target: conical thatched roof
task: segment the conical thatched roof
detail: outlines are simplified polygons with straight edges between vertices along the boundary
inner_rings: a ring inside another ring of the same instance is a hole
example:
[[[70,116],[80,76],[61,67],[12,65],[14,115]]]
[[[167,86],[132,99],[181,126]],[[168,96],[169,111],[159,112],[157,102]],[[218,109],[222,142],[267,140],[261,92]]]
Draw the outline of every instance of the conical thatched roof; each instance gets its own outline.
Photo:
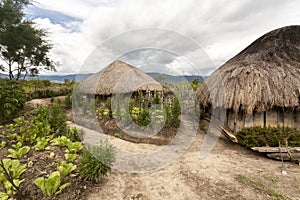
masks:
[[[234,112],[243,112],[250,114],[254,111],[265,111],[275,107],[290,108],[294,108],[299,106],[300,82],[300,26],[289,26],[274,30],[264,35],[255,41],[249,46],[237,55],[224,64],[206,79],[205,84],[198,88],[197,94],[202,107],[206,107],[210,105],[214,107],[219,107],[223,104],[225,108],[234,110]],[[225,101],[219,100],[223,96]]]
[[[144,90],[144,91],[148,90],[153,91],[162,91],[162,85],[146,74],[139,69],[132,66],[124,62],[117,60],[112,63],[97,73],[83,80],[78,87],[78,90],[84,93],[89,94],[105,95],[109,95],[117,93],[129,93],[135,91]]]

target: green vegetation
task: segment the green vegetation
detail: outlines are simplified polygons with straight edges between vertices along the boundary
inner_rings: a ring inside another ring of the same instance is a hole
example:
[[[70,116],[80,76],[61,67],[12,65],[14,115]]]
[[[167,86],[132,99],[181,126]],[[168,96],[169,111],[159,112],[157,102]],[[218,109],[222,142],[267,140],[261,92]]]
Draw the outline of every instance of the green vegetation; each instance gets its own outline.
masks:
[[[11,119],[14,116],[22,109],[27,99],[23,89],[19,83],[14,81],[4,80],[6,79],[0,79],[0,124]]]
[[[29,75],[34,76],[38,74],[40,69],[47,70],[55,70],[55,64],[47,55],[52,47],[46,39],[46,31],[42,29],[38,29],[34,23],[30,19],[25,19],[25,15],[23,8],[30,4],[32,0],[4,0],[0,2],[0,57],[4,62],[1,64],[0,69],[2,71],[8,72],[10,79],[20,80],[22,74],[25,76]]]
[[[251,180],[250,178],[241,175],[237,175],[239,176],[235,177],[236,180],[257,190],[264,192],[266,194],[279,200],[290,200],[290,198],[284,195],[279,192],[267,187],[262,183],[258,181]]]
[[[66,108],[69,108],[72,103],[70,94],[72,90],[74,83],[73,81],[67,84],[63,83],[52,83],[48,80],[44,80],[32,79],[24,81],[22,80],[16,81],[14,80],[0,79],[0,124],[2,124],[13,119],[14,117],[18,116],[20,112],[24,107],[26,101],[35,98],[40,98],[53,97],[63,95],[69,95],[66,102]],[[53,112],[60,112],[59,109],[61,108],[54,108],[55,106],[52,107]]]
[[[72,163],[67,163],[64,161],[62,161],[62,163],[61,161],[57,167],[57,170],[60,174],[62,177],[63,178],[70,174],[73,171],[78,167]]]
[[[85,180],[91,181],[98,182],[104,177],[108,175],[115,160],[115,148],[110,144],[106,141],[100,141],[100,145],[99,146],[91,145],[87,145],[87,150],[84,151],[82,156],[79,161],[80,161],[79,173],[83,178]]]
[[[165,127],[175,127],[175,128],[179,127],[180,123],[181,107],[178,98],[175,96],[173,96],[172,105],[168,102],[161,102],[159,94],[155,92],[153,100],[144,101],[142,92],[138,92],[138,99],[130,98],[125,105],[129,105],[129,114],[126,108],[122,108],[118,107],[112,113],[111,108],[111,100],[112,99],[108,98],[105,103],[99,106],[96,110],[96,114],[99,120],[109,120],[113,118],[120,119],[126,125],[130,124],[131,120],[135,122],[138,126],[142,127],[146,127],[151,123],[151,119],[155,119],[155,123],[162,123],[166,120]],[[156,105],[156,109],[152,111],[150,117],[150,110],[152,105]],[[164,108],[166,113],[165,115],[163,110]],[[83,113],[85,110],[83,107]],[[120,97],[119,99],[124,99]]]
[[[47,146],[50,139],[51,138],[42,137],[38,137],[36,141],[37,141],[35,147],[34,145],[35,150],[40,151],[42,151],[46,149],[46,145]]]
[[[47,197],[51,196],[55,194],[56,195],[62,192],[62,190],[69,186],[72,183],[65,183],[61,185],[62,180],[60,179],[62,178],[60,172],[56,171],[54,172],[52,172],[48,178],[40,177],[38,178],[34,181],[35,185],[41,189],[45,197]]]
[[[284,127],[268,127],[264,128],[258,127],[252,127],[250,128],[245,128],[238,132],[237,137],[240,144],[244,146],[249,148],[254,147],[268,146],[273,147],[278,147],[279,143],[279,142],[283,145],[294,147],[300,146],[300,131],[294,128]]]
[[[21,165],[19,160],[3,159],[1,160],[0,161],[0,184],[3,184],[4,188],[5,188],[6,192],[0,192],[0,196],[4,199],[6,199],[15,194],[18,193],[20,194],[19,188],[20,184],[25,180],[20,180],[20,176],[26,171],[26,165]]]
[[[8,151],[10,154],[9,153],[8,157],[15,158],[17,159],[22,157],[27,154],[30,150],[30,147],[28,146],[22,146],[22,143],[19,142],[17,143],[21,145],[16,145],[16,148],[14,149],[8,149]]]
[[[75,158],[81,157],[83,145],[79,140],[79,131],[74,127],[69,129],[66,125],[66,118],[62,111],[60,105],[53,103],[49,108],[40,106],[23,117],[15,118],[12,123],[0,127],[1,132],[0,136],[3,140],[1,143],[1,148],[5,148],[5,152],[9,152],[3,157],[11,157],[0,159],[0,199],[7,199],[11,198],[22,199],[31,198],[25,188],[31,184],[35,184],[40,190],[39,194],[47,197],[59,194],[72,183],[72,179],[79,176],[68,176],[72,173],[78,173],[76,164],[80,162]],[[49,175],[42,171],[38,174],[39,170],[35,176],[40,178],[27,180],[27,176],[21,179],[20,176],[26,174],[25,170],[37,165],[38,164],[23,155],[32,156],[32,151],[37,154],[45,155],[43,152],[46,151],[46,159],[48,158],[52,160],[51,168],[57,164],[55,169]],[[101,167],[95,165],[98,176],[103,177],[110,171],[113,161],[105,158],[112,154],[112,147],[103,143],[99,151],[94,151],[98,157],[104,162],[110,163],[109,167],[103,164]],[[83,181],[88,180],[86,176],[82,176]],[[65,159],[61,160],[62,155]],[[51,145],[47,145],[51,141]],[[66,180],[71,181],[66,183]]]

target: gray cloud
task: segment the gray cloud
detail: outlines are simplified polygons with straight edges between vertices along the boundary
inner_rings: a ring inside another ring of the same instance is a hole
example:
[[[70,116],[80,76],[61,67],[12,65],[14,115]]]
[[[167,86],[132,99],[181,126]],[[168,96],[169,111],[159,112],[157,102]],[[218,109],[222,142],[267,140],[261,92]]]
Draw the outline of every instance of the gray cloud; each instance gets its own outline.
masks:
[[[76,17],[76,10],[80,10],[80,5],[84,12],[81,16],[83,21],[79,28],[79,32],[75,35],[66,27],[59,28],[44,20],[40,20],[40,24],[47,27],[56,33],[50,39],[58,42],[53,51],[53,57],[63,61],[62,71],[69,71],[66,69],[72,67],[74,71],[85,71],[101,69],[114,58],[122,57],[132,64],[141,63],[151,63],[152,69],[160,69],[154,66],[173,66],[175,70],[186,74],[195,72],[183,63],[182,58],[186,59],[199,67],[201,73],[208,73],[236,54],[264,33],[283,26],[294,24],[299,24],[300,20],[299,12],[300,2],[296,1],[262,0],[258,1],[244,0],[239,1],[223,0],[214,1],[208,0],[198,1],[194,0],[180,1],[168,0],[162,1],[154,0],[150,3],[145,0],[137,1],[133,0],[117,1],[112,2],[91,0],[87,1],[75,0],[68,10],[63,2],[55,0],[56,4],[50,8],[63,13],[70,13]],[[147,27],[155,27],[172,30],[193,39],[198,45],[181,39],[175,34],[168,34],[168,32],[144,32],[144,34],[136,34],[129,31]],[[163,46],[166,51],[173,51],[177,55],[173,57],[158,51],[139,51],[135,49],[158,48]],[[129,33],[124,37],[117,40],[116,36],[125,32]],[[48,5],[45,0],[38,0],[43,5]],[[89,51],[94,53],[88,57]],[[143,69],[148,70],[143,64]],[[96,49],[100,44],[101,48]],[[82,62],[84,65],[81,69]]]

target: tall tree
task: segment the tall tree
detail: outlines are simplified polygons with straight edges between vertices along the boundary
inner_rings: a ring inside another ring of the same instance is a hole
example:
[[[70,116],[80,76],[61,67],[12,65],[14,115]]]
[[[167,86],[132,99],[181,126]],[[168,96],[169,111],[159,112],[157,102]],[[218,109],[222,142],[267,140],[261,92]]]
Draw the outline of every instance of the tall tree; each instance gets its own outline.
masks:
[[[0,70],[8,72],[10,79],[20,79],[22,74],[24,75],[24,79],[28,74],[36,77],[41,69],[48,70],[55,70],[54,62],[47,56],[52,47],[46,39],[46,31],[42,29],[38,29],[32,21],[25,19],[23,9],[26,6],[31,2],[28,0],[0,0],[0,57],[3,62],[0,67]]]

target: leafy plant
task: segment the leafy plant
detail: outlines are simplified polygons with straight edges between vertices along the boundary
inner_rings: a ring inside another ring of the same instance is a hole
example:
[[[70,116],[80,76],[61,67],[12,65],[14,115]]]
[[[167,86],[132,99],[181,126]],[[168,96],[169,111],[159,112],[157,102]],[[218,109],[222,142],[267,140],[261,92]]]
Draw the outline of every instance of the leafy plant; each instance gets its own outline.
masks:
[[[80,139],[79,134],[79,132],[77,128],[76,127],[72,127],[70,130],[69,128],[66,134],[67,139],[68,138],[73,142],[78,141]]]
[[[0,124],[6,121],[11,119],[19,110],[23,108],[27,99],[23,89],[22,88],[18,82],[10,80],[2,79],[0,79],[0,116],[1,116],[0,120]]]
[[[66,121],[67,123],[67,118],[65,114],[63,113],[62,108],[60,104],[55,103],[51,105],[50,111],[49,115],[50,113],[49,121],[51,129],[56,133],[61,136],[61,135],[65,135],[67,131],[67,126]]]
[[[83,179],[86,180],[98,182],[111,171],[111,168],[115,160],[115,149],[112,145],[108,143],[108,141],[102,142],[104,141],[100,141],[100,146],[90,145],[87,146],[87,150],[83,152],[83,154],[79,161],[80,161],[80,163],[79,172]]]
[[[75,153],[68,153],[64,154],[65,159],[69,161],[70,162],[74,162],[76,160],[77,156],[77,154]]]
[[[77,141],[78,142],[71,142],[71,141],[67,143],[68,151],[71,152],[75,153],[82,149],[83,148],[83,144],[82,143]]]
[[[3,183],[5,189],[8,196],[14,195],[17,191],[18,190],[21,183],[24,182],[24,178],[23,180],[16,179],[12,179],[14,180],[12,182],[8,181],[8,180]]]
[[[6,193],[1,193],[1,196],[4,198],[8,197],[16,193],[17,192],[21,197],[21,192],[19,189],[19,185],[25,180],[19,180],[20,177],[22,173],[24,173],[26,169],[26,165],[20,165],[20,160],[3,159],[0,162],[0,184],[1,182],[6,190]]]
[[[26,165],[21,165],[19,160],[14,160],[6,158],[7,159],[2,159],[1,162],[0,169],[0,173],[4,174],[5,176],[5,171],[10,173],[10,175],[12,179],[16,179],[20,178],[21,174],[23,174],[26,170]]]
[[[30,150],[30,148],[31,147],[27,146],[20,147],[20,143],[22,145],[19,141],[16,146],[15,144],[15,149],[8,149],[8,151],[10,154],[9,153],[8,157],[15,158],[20,158],[27,154]]]
[[[50,139],[46,138],[47,137],[43,137],[41,138],[37,138],[37,142],[35,146],[34,145],[35,150],[40,151],[41,151],[45,150],[46,146],[47,146]]]
[[[73,171],[78,167],[72,163],[67,163],[64,161],[62,161],[62,163],[61,161],[57,167],[57,170],[60,174],[62,177],[63,178],[70,174]]]
[[[0,192],[0,200],[8,200],[9,196],[7,193]]]
[[[6,147],[7,142],[6,141],[2,141],[0,144],[0,149],[2,149]]]
[[[61,186],[61,182],[62,182],[60,173],[57,171],[53,172],[52,172],[48,178],[41,177],[37,178],[34,182],[36,186],[42,190],[44,196],[47,197],[51,196],[55,194],[56,195],[62,192],[62,190],[69,186],[70,184],[69,182],[62,185]]]
[[[52,143],[52,145],[61,146],[67,146],[70,141],[70,139],[65,136],[62,136],[55,138],[51,141]]]

